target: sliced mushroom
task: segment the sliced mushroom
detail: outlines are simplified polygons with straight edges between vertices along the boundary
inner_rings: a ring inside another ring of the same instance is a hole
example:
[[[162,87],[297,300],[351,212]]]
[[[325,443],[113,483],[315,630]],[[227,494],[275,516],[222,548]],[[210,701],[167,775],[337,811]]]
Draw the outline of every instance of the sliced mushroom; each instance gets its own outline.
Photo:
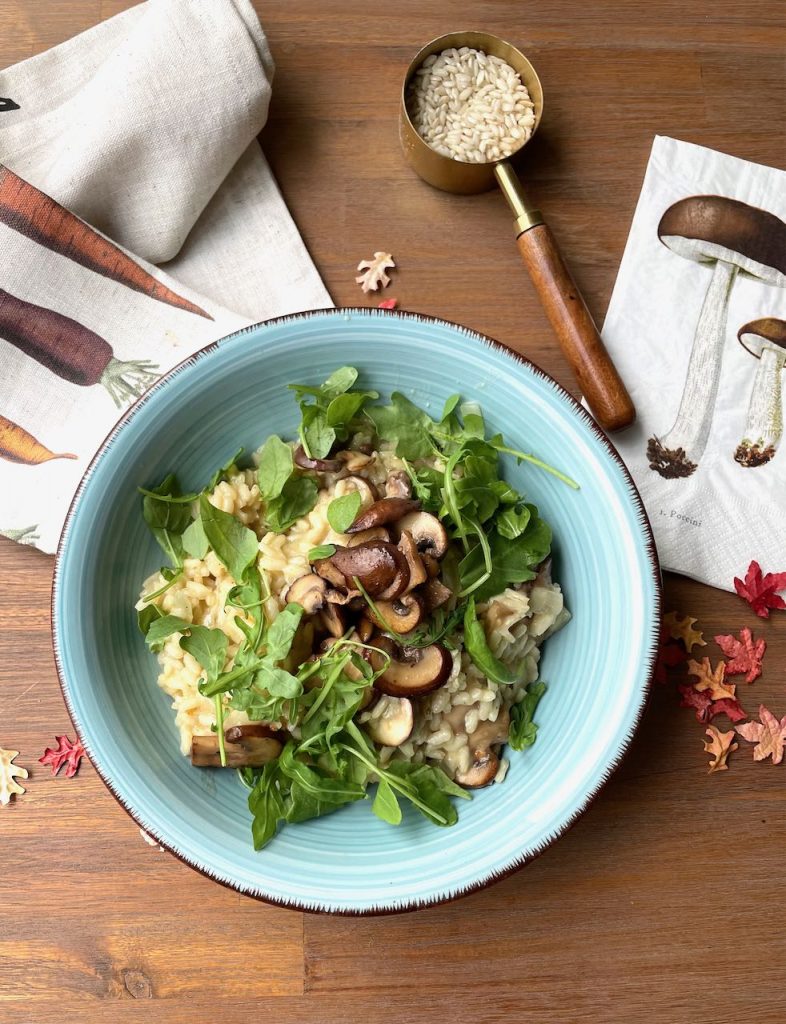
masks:
[[[374,684],[379,691],[393,696],[415,696],[428,693],[438,688],[448,679],[452,665],[452,659],[446,649],[440,644],[432,644],[423,648],[402,648],[389,638],[382,635],[372,641],[374,649],[370,654],[372,667],[378,672],[387,663],[382,651],[390,657],[390,663]]]
[[[394,529],[394,535],[400,537],[403,532],[407,531],[411,534],[419,552],[439,559],[443,557],[447,551],[448,545],[448,539],[446,530],[437,517],[422,511],[417,512],[413,511],[398,520]]]
[[[330,558],[318,560],[314,565],[315,570],[335,585],[353,588],[356,577],[370,596],[387,600],[399,595],[404,591],[409,578],[408,566],[404,556],[394,544],[380,540],[374,540],[352,548],[338,548]]]
[[[339,638],[343,636],[347,628],[346,612],[336,603],[327,602],[319,613],[319,617],[326,630],[335,638]]]
[[[379,617],[370,612],[379,629],[389,629],[398,634],[410,633],[421,621],[425,613],[424,602],[420,595],[413,593],[407,593],[392,601],[376,601],[376,607]]]
[[[335,454],[335,458],[342,462],[346,470],[350,473],[354,473],[369,466],[374,460],[375,456],[370,453],[366,453],[350,449],[340,451]]]
[[[439,561],[432,555],[424,553],[420,556],[429,578],[434,578],[438,576],[440,571]]]
[[[374,625],[370,619],[364,614],[357,623],[356,627],[358,638],[361,643],[367,643],[371,638],[374,632]]]
[[[499,756],[492,748],[507,741],[509,732],[510,722],[509,712],[504,708],[495,721],[482,721],[468,738],[473,759],[467,771],[456,775],[456,782],[467,788],[480,788],[491,783],[499,770]],[[466,713],[466,709],[461,709]]]
[[[280,731],[264,723],[250,723],[246,725],[232,727],[225,732],[226,767],[234,768],[243,767],[260,767],[277,758],[283,749],[285,737]],[[205,767],[221,767],[219,740],[216,734],[205,736],[192,736],[191,762],[194,766]]]
[[[447,587],[438,579],[434,578],[427,581],[420,590],[425,606],[426,612],[430,613],[448,602],[452,596],[452,591]]]
[[[288,588],[285,595],[286,603],[296,603],[302,606],[306,614],[314,614],[324,606],[327,600],[326,596],[328,589],[326,579],[312,572],[297,578]]]
[[[427,572],[412,535],[406,530],[401,533],[398,546],[407,560],[409,572],[409,581],[406,588],[408,592],[416,588],[427,579]]]
[[[342,497],[354,491],[359,493],[361,498],[361,510],[368,510],[373,507],[377,499],[377,492],[373,485],[368,481],[361,477],[352,475],[338,481],[335,487],[334,493],[336,497]],[[346,532],[357,532],[351,529]]]
[[[293,458],[295,465],[302,469],[325,473],[334,473],[339,471],[342,467],[342,463],[336,460],[330,459],[316,459],[306,455],[302,445],[298,445],[295,450]]]
[[[414,725],[414,711],[410,699],[385,696],[379,698],[379,704],[384,703],[384,707],[380,714],[369,720],[365,725],[365,729],[370,738],[376,743],[383,746],[396,747],[405,742],[411,735]]]
[[[354,534],[350,537],[346,546],[350,548],[366,543],[372,540],[377,540],[390,541],[390,535],[388,530],[383,527],[377,527]]]
[[[304,618],[300,623],[294,637],[292,645],[286,657],[282,662],[282,667],[292,673],[296,672],[300,665],[304,663],[313,651],[314,639],[314,627],[313,620]]]
[[[408,514],[419,508],[419,502],[413,499],[397,497],[387,497],[376,501],[359,514],[346,532],[351,534],[396,522]]]
[[[385,492],[387,497],[411,498],[412,494],[412,482],[407,472],[403,470],[391,471],[387,478],[385,486]]]
[[[455,781],[460,785],[466,788],[481,788],[490,784],[494,779],[499,769],[499,759],[497,754],[490,750],[480,752],[478,757],[472,762],[466,772],[456,774]]]

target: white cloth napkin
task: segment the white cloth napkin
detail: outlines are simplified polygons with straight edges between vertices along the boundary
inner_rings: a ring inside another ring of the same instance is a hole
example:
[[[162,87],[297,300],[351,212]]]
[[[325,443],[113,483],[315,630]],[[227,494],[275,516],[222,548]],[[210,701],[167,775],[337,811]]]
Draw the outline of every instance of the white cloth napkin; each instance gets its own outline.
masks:
[[[0,74],[0,505],[0,533],[54,552],[70,501],[88,463],[122,411],[158,377],[197,349],[255,320],[332,304],[283,202],[255,138],[266,118],[273,67],[261,27],[248,0],[150,0],[54,49]],[[166,273],[152,265],[166,261]]]
[[[332,304],[289,214],[256,139],[267,118],[274,67],[265,36],[249,0],[149,0],[56,47],[0,73],[0,95],[13,103],[0,111],[0,161],[137,256],[155,264],[166,263],[170,276],[253,321]]]
[[[612,438],[637,483],[650,517],[663,567],[730,591],[734,576],[743,577],[750,561],[755,558],[765,571],[781,571],[786,563],[786,442],[778,442],[783,413],[780,387],[786,350],[750,331],[737,338],[743,326],[766,319],[785,322],[775,332],[786,330],[786,173],[666,137],[656,137],[603,331],[604,340],[632,395],[639,415],[635,427]],[[776,450],[768,462],[748,467],[735,460],[743,440],[757,442],[763,433]],[[664,219],[665,212],[684,199],[714,197],[682,205]],[[762,345],[775,351],[760,360],[750,353]],[[696,466],[688,476],[673,476],[674,468],[688,469],[687,462]],[[685,460],[662,454],[684,447]]]

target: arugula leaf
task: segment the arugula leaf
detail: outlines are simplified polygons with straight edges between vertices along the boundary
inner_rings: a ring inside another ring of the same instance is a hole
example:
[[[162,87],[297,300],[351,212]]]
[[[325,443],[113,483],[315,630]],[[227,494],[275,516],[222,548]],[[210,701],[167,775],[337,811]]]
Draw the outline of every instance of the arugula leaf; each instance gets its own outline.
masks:
[[[294,755],[295,749],[294,743],[289,741],[279,757],[279,766],[282,774],[299,784],[305,792],[324,803],[338,805],[366,798],[365,790],[363,786],[324,774],[296,759]]]
[[[202,493],[212,492],[219,483],[230,475],[233,470],[237,470],[237,462],[243,456],[244,449],[240,446],[228,460],[213,473]]]
[[[329,453],[336,439],[336,431],[328,425],[326,412],[320,405],[306,405],[301,407],[302,411],[300,430],[300,437],[306,452],[311,458],[320,459],[325,458]]]
[[[178,567],[182,566],[183,548],[181,536],[191,521],[191,511],[187,504],[170,503],[166,498],[180,496],[180,489],[175,474],[169,474],[158,486],[145,493],[142,504],[143,517],[159,545],[169,558],[173,566]]]
[[[180,643],[181,648],[197,660],[204,670],[208,682],[216,680],[222,671],[227,654],[228,639],[225,633],[220,629],[207,627],[203,625],[188,625],[190,634],[182,637]]]
[[[162,649],[165,640],[174,633],[181,632],[191,629],[191,624],[179,617],[172,615],[163,615],[155,606],[147,605],[143,612],[153,607],[158,614],[149,624],[145,633],[146,643],[151,651],[158,651]]]
[[[213,506],[204,494],[199,498],[200,516],[204,531],[210,546],[236,582],[240,582],[246,569],[256,558],[258,551],[258,541],[255,533],[233,516]]]
[[[539,518],[535,506],[527,505],[531,517],[523,533],[512,540],[502,536],[494,529],[489,536],[491,567],[490,576],[473,592],[476,600],[482,602],[502,592],[509,584],[525,582],[535,578],[536,573],[532,570],[550,553],[552,533],[547,523]],[[481,545],[477,545],[463,558],[459,566],[459,573],[462,590],[472,585],[486,570],[486,563]]]
[[[163,617],[164,615],[155,604],[145,604],[137,613],[137,621],[138,627],[143,636],[146,636],[153,622]]]
[[[291,700],[301,696],[304,687],[298,678],[285,670],[268,663],[263,663],[254,677],[255,685],[265,690],[271,697],[286,700]]]
[[[362,392],[358,391],[347,394],[342,394],[331,400],[326,410],[326,421],[328,426],[334,428],[341,439],[346,439],[351,421],[357,417],[360,411],[369,399],[375,399],[379,397],[378,393],[374,391],[368,391]]]
[[[358,377],[358,372],[354,367],[345,366],[337,369],[330,375],[324,383],[318,386],[295,384],[288,385],[289,389],[295,392],[298,402],[306,396],[312,396],[326,404],[337,396],[350,390]]]
[[[327,510],[327,519],[331,527],[336,533],[344,534],[356,518],[361,506],[362,499],[359,491],[351,491],[331,501]]]
[[[500,511],[495,520],[495,526],[500,536],[512,540],[521,535],[527,527],[532,516],[531,507],[526,505],[520,506],[511,505]]]
[[[264,499],[268,501],[279,496],[293,472],[293,453],[291,447],[274,434],[267,439],[259,453],[259,464],[257,474],[259,489]]]
[[[444,405],[440,424],[444,425],[450,421],[455,410],[458,406],[461,398],[460,394],[454,394],[449,396]]]
[[[428,415],[400,392],[392,392],[390,406],[373,406],[366,408],[365,412],[373,421],[378,435],[386,440],[397,440],[396,453],[399,457],[409,459],[423,458],[433,453],[434,447],[431,438],[431,433],[436,424]]]
[[[372,805],[372,811],[380,819],[392,825],[399,825],[402,819],[402,812],[396,796],[388,781],[383,778],[378,784],[375,798]]]
[[[202,524],[201,518],[197,517],[182,534],[182,545],[185,553],[191,557],[197,559],[204,559],[209,549],[209,543]]]
[[[292,476],[283,487],[281,495],[269,502],[266,508],[265,516],[268,527],[274,532],[282,532],[299,519],[308,514],[315,506],[319,489],[317,483],[313,478],[305,476]]]
[[[248,804],[252,817],[252,834],[255,850],[259,851],[270,842],[277,832],[279,821],[284,820],[286,815],[283,798],[279,789],[279,774],[277,762],[271,762],[264,766],[248,797]]]
[[[335,554],[336,548],[335,544],[323,544],[310,549],[308,555],[308,560],[311,562],[324,558],[328,558]]]
[[[501,685],[509,684],[517,681],[518,677],[516,673],[503,664],[492,652],[488,645],[484,629],[477,617],[474,597],[468,600],[464,618],[464,647],[478,669],[490,680]]]
[[[548,687],[545,682],[537,682],[529,685],[523,698],[510,709],[510,716],[509,743],[512,749],[519,751],[534,744],[537,736],[538,726],[534,723],[533,718],[537,705]]]
[[[284,659],[288,655],[304,612],[303,606],[295,603],[289,603],[276,617],[269,629],[266,640],[267,647],[266,658],[273,662],[278,662]]]

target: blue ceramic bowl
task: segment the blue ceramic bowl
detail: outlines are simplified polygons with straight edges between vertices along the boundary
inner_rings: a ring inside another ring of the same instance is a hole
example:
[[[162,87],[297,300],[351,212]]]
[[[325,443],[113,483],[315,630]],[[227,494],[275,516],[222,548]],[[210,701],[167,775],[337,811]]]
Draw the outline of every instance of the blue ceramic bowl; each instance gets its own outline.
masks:
[[[66,702],[89,757],[104,781],[142,828],[190,865],[244,893],[296,908],[350,913],[400,910],[424,906],[475,890],[532,859],[566,830],[599,791],[630,743],[646,699],[656,656],[659,607],[659,573],[648,522],[629,474],[589,415],[549,377],[508,350],[464,328],[415,315],[369,310],[337,310],[292,316],[251,327],[201,351],[164,377],[124,416],[92,463],[75,497],[62,538],[53,587],[54,648]],[[141,581],[161,564],[161,556],[141,517],[137,487],[157,482],[173,469],[186,489],[195,489],[241,445],[252,451],[272,432],[293,437],[299,416],[287,382],[321,382],[338,365],[358,366],[363,382],[386,397],[397,388],[434,414],[454,391],[480,402],[492,431],[503,431],[511,446],[536,453],[581,483],[575,492],[551,476],[507,459],[506,474],[536,504],[554,530],[554,576],[562,585],[574,619],[543,649],[542,676],[550,686],[538,710],[539,740],[523,753],[512,753],[508,779],[461,803],[459,824],[443,830],[410,813],[397,828],[375,819],[366,800],[311,823],[285,828],[264,852],[253,852],[245,793],[235,773],[193,769],[180,752],[168,698],[156,687],[157,665],[137,630],[134,607]]]

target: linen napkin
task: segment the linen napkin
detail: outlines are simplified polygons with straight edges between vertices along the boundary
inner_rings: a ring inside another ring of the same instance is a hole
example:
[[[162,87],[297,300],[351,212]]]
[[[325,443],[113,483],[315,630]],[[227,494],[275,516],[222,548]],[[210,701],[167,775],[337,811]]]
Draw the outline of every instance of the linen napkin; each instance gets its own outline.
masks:
[[[332,304],[285,206],[255,138],[267,115],[273,68],[263,32],[248,0],[150,0],[54,49],[0,74],[0,399],[0,533],[54,552],[71,497],[90,459],[123,410],[161,374],[204,345],[255,320]],[[151,264],[166,261],[166,273]]]
[[[656,137],[602,335],[638,409],[637,424],[613,440],[636,482],[650,516],[662,567],[732,591],[734,575],[742,577],[753,558],[767,571],[782,570],[786,559],[786,444],[782,440],[783,411],[782,380],[786,358],[786,173],[666,137]]]

